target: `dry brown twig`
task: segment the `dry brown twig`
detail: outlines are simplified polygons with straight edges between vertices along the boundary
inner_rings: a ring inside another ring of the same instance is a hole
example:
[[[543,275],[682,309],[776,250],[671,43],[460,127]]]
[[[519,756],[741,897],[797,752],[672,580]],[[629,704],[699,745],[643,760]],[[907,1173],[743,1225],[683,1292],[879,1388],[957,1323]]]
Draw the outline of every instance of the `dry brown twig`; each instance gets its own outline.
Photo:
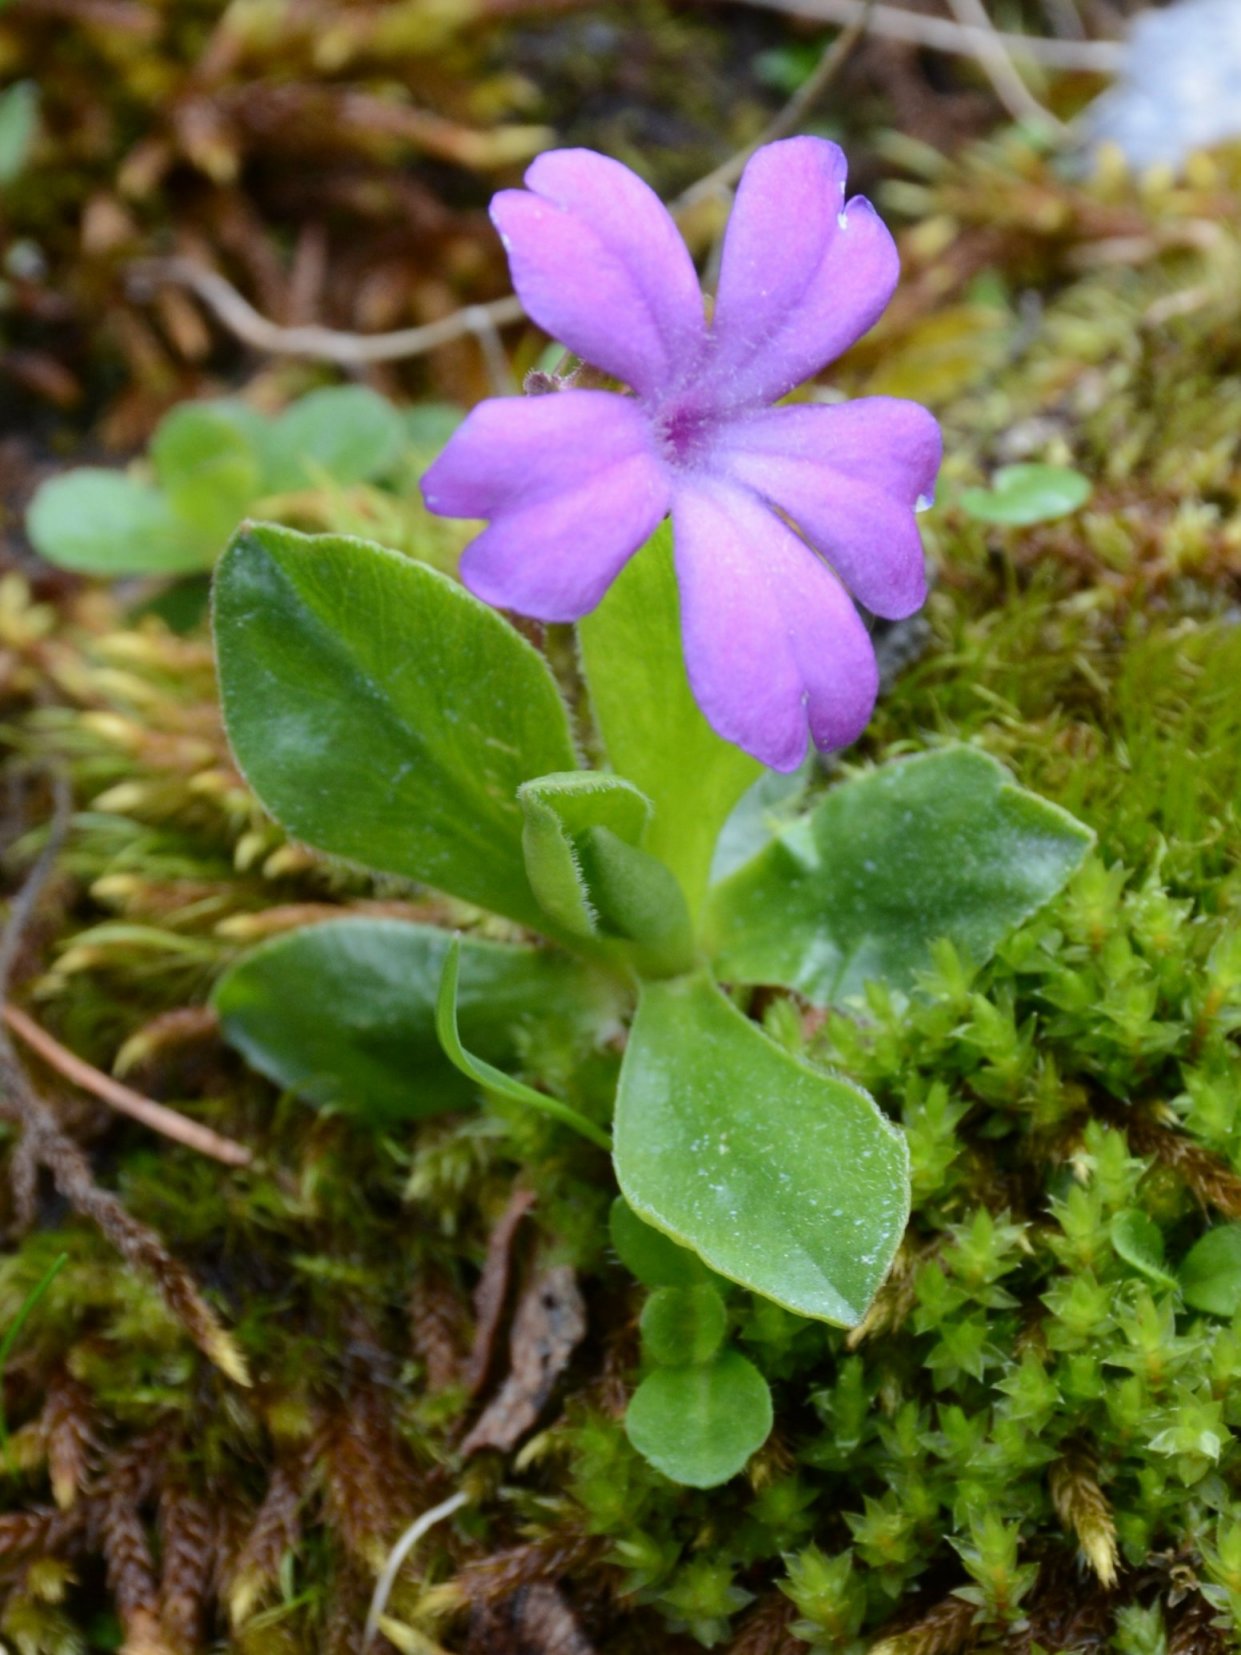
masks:
[[[740,178],[747,162],[759,148],[792,134],[838,76],[858,42],[867,31],[876,0],[862,0],[861,8],[853,21],[847,25],[823,53],[815,69],[758,137],[686,189],[669,208],[676,217],[717,192],[731,188]]]
[[[229,1166],[244,1167],[252,1165],[254,1157],[248,1148],[123,1085],[70,1052],[21,1009],[6,1003],[0,1013],[10,1029],[52,1069],[122,1114],[136,1120],[165,1137]]]
[[[984,31],[955,20],[914,12],[903,7],[880,3],[874,6],[868,31],[878,37],[903,42],[950,54],[979,58],[984,48]],[[1102,75],[1113,75],[1124,65],[1125,43],[1112,40],[1076,40],[999,32],[997,40],[1010,57],[1032,61],[1053,68]],[[730,3],[776,11],[824,24],[849,25],[861,15],[867,0],[726,0]]]
[[[1053,139],[1064,139],[1069,128],[1036,98],[1020,75],[1002,36],[992,21],[982,0],[947,0],[961,26],[977,31],[978,44],[977,59],[1001,102],[1015,121],[1028,123]]]
[[[265,317],[221,275],[188,258],[173,257],[139,261],[130,267],[129,279],[135,291],[150,290],[165,282],[184,286],[193,291],[238,339],[255,349],[269,354],[299,356],[354,367],[415,357],[471,334],[487,349],[499,327],[523,318],[524,310],[516,295],[465,308],[441,320],[391,332],[362,335],[316,325],[282,326]]]

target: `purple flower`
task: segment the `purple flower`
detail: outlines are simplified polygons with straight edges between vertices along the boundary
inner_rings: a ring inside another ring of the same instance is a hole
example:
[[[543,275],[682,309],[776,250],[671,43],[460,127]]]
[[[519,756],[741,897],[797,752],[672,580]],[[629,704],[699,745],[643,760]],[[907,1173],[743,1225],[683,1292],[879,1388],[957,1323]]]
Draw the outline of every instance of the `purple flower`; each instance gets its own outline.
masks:
[[[878,674],[868,631],[847,593],[885,619],[910,615],[925,599],[925,572],[914,510],[931,493],[942,450],[936,421],[918,404],[878,396],[843,405],[770,406],[865,334],[885,308],[898,278],[894,240],[865,199],[845,199],[846,160],[833,143],[803,136],[760,148],[745,168],[725,239],[713,319],[708,323],[692,260],[669,214],[650,188],[619,162],[584,149],[546,152],[526,172],[527,189],[500,192],[490,209],[510,258],[514,285],[532,319],[577,356],[632,388],[632,395],[582,389],[481,403],[423,479],[427,506],[440,515],[490,520],[463,555],[465,585],[488,602],[548,621],[574,621],[597,605],[625,563],[671,511],[687,673],[703,713],[719,734],[780,771],[798,766],[810,735],[819,748],[840,748],[858,737],[873,709]]]

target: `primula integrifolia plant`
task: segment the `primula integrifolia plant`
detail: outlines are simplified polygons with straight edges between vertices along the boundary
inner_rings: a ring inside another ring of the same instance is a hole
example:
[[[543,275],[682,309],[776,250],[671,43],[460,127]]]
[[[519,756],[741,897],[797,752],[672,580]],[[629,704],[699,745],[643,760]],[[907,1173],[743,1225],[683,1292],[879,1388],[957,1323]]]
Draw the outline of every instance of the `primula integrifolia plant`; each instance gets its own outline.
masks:
[[[845,200],[844,158],[832,144],[800,138],[758,152],[741,180],[710,323],[688,253],[660,202],[623,166],[586,151],[548,154],[494,207],[525,305],[547,332],[629,390],[570,389],[481,405],[432,468],[424,488],[434,510],[491,519],[463,559],[464,586],[422,562],[359,540],[246,524],[225,553],[215,579],[214,619],[225,720],[239,765],[257,796],[293,836],[334,857],[446,893],[461,930],[358,913],[282,934],[233,963],[214,1000],[226,1037],[282,1088],[386,1130],[442,1110],[487,1106],[525,1153],[583,1187],[614,1171],[613,1252],[646,1289],[641,1376],[625,1421],[632,1444],[669,1477],[705,1487],[734,1475],[771,1429],[767,1381],[731,1340],[752,1293],[825,1323],[859,1323],[890,1265],[910,1212],[906,1140],[866,1091],[805,1061],[796,995],[841,1015],[913,993],[946,944],[978,964],[1069,877],[1090,843],[1086,829],[1021,789],[984,752],[949,746],[839,780],[798,817],[786,782],[779,817],[757,758],[781,769],[855,738],[871,712],[877,673],[867,631],[847,592],[874,614],[905,616],[923,600],[925,572],[913,513],[935,477],[940,439],[930,415],[905,401],[772,406],[873,323],[898,274],[893,241],[866,202]],[[576,622],[584,694],[573,721],[551,664],[496,609]]]
[[[539,398],[490,400],[475,409],[423,481],[432,512],[490,521],[463,556],[461,578],[483,600],[546,621],[575,621],[596,607],[625,563],[671,512],[687,671],[697,700],[716,732],[779,771],[799,766],[810,738],[823,750],[851,744],[869,720],[878,685],[869,633],[847,592],[878,617],[902,619],[921,606],[927,585],[915,511],[930,500],[942,450],[936,421],[915,403],[881,396],[842,405],[774,405],[866,333],[885,308],[899,278],[896,244],[866,199],[846,199],[846,160],[838,145],[801,136],[761,148],[746,165],[725,239],[713,315],[708,320],[693,263],[669,213],[643,180],[613,159],[583,149],[544,153],[526,173],[527,190],[502,191],[491,205],[519,295],[533,320],[583,361],[629,386],[629,393],[570,388]]]

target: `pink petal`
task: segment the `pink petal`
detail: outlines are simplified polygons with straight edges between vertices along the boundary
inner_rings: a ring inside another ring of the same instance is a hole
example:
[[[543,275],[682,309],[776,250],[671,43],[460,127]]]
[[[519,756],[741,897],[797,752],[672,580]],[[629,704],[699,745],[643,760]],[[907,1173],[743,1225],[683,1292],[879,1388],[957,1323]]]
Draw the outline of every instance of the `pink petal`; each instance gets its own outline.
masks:
[[[484,601],[547,621],[573,621],[596,606],[628,557],[644,543],[669,508],[669,488],[651,444],[648,421],[634,400],[603,391],[571,390],[538,397],[492,399],[474,409],[422,480],[427,509],[444,516],[490,518],[492,523],[464,552],[460,571],[465,585]]]
[[[771,409],[725,425],[712,450],[721,468],[792,518],[811,543],[826,556],[852,594],[875,614],[894,620],[914,613],[926,598],[924,554],[914,514],[919,502],[930,502],[943,447],[937,421],[916,403],[890,398],[869,398],[838,406],[800,405]]]
[[[721,406],[733,407],[774,401],[818,371],[866,333],[885,308],[898,280],[899,260],[892,237],[865,198],[845,201],[846,160],[838,145],[808,136],[765,145],[750,159],[740,182],[724,245],[714,320],[716,350],[710,372]]]
[[[808,733],[819,748],[836,749],[854,741],[867,724],[877,692],[877,668],[868,633],[848,597],[828,567],[748,490],[726,482],[699,478],[678,483],[673,502],[675,553],[687,670],[696,699],[715,731],[776,770],[792,771],[804,758]]]
[[[526,172],[527,191],[503,191],[492,201],[491,214],[508,252],[514,285],[529,315],[549,334],[586,361],[650,396],[664,390],[691,372],[705,347],[706,331],[703,302],[692,260],[671,218],[655,193],[634,172],[615,160],[585,149],[551,151],[539,157]]]

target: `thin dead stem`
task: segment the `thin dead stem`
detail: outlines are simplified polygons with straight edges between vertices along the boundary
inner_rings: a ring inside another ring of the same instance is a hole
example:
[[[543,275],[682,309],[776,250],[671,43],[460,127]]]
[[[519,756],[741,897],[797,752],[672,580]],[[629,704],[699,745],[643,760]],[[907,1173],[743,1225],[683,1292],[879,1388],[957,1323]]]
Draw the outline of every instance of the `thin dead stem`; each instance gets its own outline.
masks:
[[[869,32],[879,37],[904,42],[951,54],[979,58],[984,47],[983,31],[954,20],[909,11],[903,7],[879,3],[872,9]],[[999,42],[1011,57],[1036,62],[1052,68],[1103,75],[1112,75],[1122,67],[1125,55],[1124,42],[1108,40],[1073,40],[999,32]],[[731,4],[754,6],[827,24],[848,25],[862,15],[867,0],[725,0]]]
[[[451,1516],[468,1503],[469,1496],[464,1491],[460,1491],[423,1513],[409,1525],[388,1554],[375,1586],[363,1632],[361,1648],[365,1653],[380,1628],[389,1597],[405,1560],[416,1544],[436,1525]]]
[[[757,138],[740,149],[685,190],[670,207],[675,217],[718,191],[730,189],[739,179],[748,161],[759,148],[783,138],[796,131],[806,116],[820,100],[838,76],[858,42],[867,31],[876,0],[863,0],[859,13],[826,48],[813,72]]]
[[[129,270],[130,281],[138,291],[151,290],[162,284],[180,285],[193,291],[237,338],[255,349],[271,354],[307,357],[353,367],[415,357],[471,334],[480,340],[491,364],[490,346],[499,326],[522,319],[524,310],[515,295],[468,307],[438,321],[391,332],[361,335],[314,325],[280,326],[262,315],[222,275],[186,257],[138,261]]]
[[[1063,139],[1068,133],[1068,127],[1038,100],[1024,82],[1002,37],[992,21],[982,0],[948,0],[951,9],[961,26],[976,30],[978,35],[978,60],[1003,105],[1016,121],[1028,123],[1054,138]]]
[[[163,1136],[229,1166],[244,1167],[253,1164],[253,1154],[248,1148],[121,1084],[70,1052],[22,1010],[7,1003],[0,1015],[11,1030],[51,1068],[114,1109],[147,1126]]]

